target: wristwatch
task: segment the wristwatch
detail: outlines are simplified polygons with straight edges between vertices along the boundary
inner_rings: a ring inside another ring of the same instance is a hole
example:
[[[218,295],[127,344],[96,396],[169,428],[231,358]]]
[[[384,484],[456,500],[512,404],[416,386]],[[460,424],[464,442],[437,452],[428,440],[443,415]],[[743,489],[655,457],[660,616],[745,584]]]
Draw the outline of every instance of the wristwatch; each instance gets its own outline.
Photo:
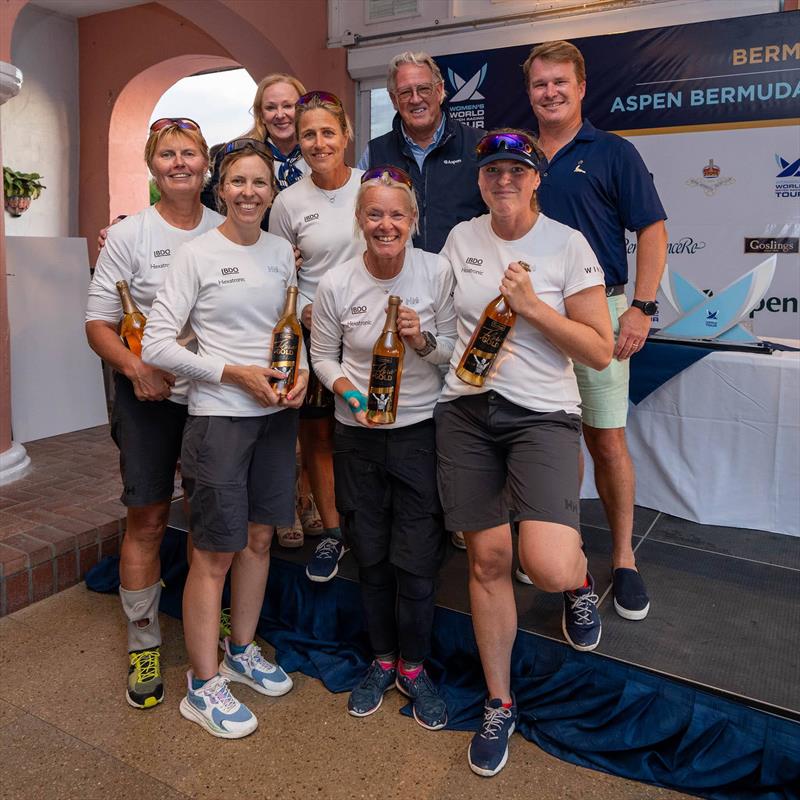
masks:
[[[425,340],[425,345],[417,350],[415,347],[415,352],[421,357],[425,357],[436,349],[437,343],[435,336],[430,331],[420,331]]]
[[[657,301],[646,301],[634,299],[631,303],[631,306],[639,309],[644,315],[651,317],[657,313],[658,309],[658,305]]]

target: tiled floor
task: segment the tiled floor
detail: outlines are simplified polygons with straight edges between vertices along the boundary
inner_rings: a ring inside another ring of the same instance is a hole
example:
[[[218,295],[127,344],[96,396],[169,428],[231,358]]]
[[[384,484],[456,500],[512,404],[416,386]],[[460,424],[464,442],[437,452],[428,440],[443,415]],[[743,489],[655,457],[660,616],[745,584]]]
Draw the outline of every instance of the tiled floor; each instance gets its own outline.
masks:
[[[121,489],[117,450],[110,437],[108,425],[40,440],[25,445],[32,462],[32,470],[23,478],[0,488],[0,617],[77,583],[89,568],[105,555],[118,552],[125,511],[119,500]]]
[[[82,584],[0,619],[0,794],[4,800],[106,800],[117,797],[151,797],[159,800],[237,798],[257,800],[352,800],[371,797],[381,800],[474,800],[495,796],[511,800],[585,798],[601,800],[675,800],[683,795],[567,764],[550,756],[517,735],[512,739],[508,766],[491,781],[472,774],[465,759],[469,733],[425,731],[398,711],[404,703],[398,692],[389,692],[380,711],[370,718],[354,719],[345,712],[346,695],[329,693],[320,682],[295,673],[295,689],[283,698],[267,698],[240,687],[238,692],[260,718],[259,730],[242,741],[217,740],[180,716],[177,703],[184,689],[187,660],[179,621],[161,615],[166,701],[151,711],[134,710],[125,703],[125,633],[117,597],[89,593]]]

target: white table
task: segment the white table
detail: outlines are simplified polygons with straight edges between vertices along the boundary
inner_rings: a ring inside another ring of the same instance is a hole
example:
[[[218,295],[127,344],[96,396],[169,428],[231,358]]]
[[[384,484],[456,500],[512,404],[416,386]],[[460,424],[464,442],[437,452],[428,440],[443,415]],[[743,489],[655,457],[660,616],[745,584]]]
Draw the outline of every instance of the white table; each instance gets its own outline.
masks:
[[[659,387],[629,412],[627,438],[637,475],[636,504],[700,523],[770,531],[800,536],[800,352],[776,351],[771,355],[716,351],[701,359]],[[589,458],[582,493],[583,497],[597,497]]]

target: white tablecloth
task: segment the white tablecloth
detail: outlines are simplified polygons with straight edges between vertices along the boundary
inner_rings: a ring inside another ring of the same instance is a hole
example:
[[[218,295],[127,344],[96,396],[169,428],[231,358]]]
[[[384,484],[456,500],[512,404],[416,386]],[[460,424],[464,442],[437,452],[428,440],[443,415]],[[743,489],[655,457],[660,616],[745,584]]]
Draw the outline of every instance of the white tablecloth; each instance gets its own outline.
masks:
[[[636,406],[631,405],[626,436],[637,474],[636,504],[701,523],[764,530],[800,536],[800,352],[777,351],[770,355],[718,351],[706,356],[662,385]],[[583,497],[597,497],[589,458],[582,493]]]

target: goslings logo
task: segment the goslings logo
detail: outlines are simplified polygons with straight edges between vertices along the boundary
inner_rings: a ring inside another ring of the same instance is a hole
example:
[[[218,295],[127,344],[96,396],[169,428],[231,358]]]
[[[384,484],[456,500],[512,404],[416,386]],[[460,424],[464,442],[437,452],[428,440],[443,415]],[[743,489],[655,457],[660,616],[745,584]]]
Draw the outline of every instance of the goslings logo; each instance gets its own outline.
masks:
[[[779,170],[776,176],[775,189],[775,197],[783,199],[800,197],[800,158],[790,162],[778,154],[775,154],[775,160]]]
[[[721,188],[735,183],[735,178],[722,175],[720,167],[714,163],[714,159],[712,157],[706,166],[702,167],[702,177],[698,178],[691,178],[686,181],[687,186],[701,188],[706,196],[712,196]]]
[[[796,237],[747,237],[744,241],[744,254],[774,254],[797,254],[800,250],[800,238]]]
[[[486,98],[478,90],[484,82],[488,69],[488,64],[484,63],[477,72],[468,79],[465,79],[451,68],[446,69],[449,82],[454,89],[454,93],[450,99],[450,115],[461,122],[474,127],[483,127],[485,119],[485,102],[480,102]]]

